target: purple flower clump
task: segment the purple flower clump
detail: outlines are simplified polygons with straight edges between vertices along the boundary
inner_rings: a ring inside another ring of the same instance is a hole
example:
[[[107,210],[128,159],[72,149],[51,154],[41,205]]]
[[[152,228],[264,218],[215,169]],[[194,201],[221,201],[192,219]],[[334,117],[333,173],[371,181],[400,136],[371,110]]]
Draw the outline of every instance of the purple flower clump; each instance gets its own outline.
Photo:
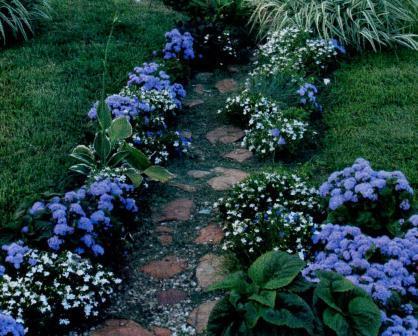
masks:
[[[16,321],[14,318],[9,315],[0,312],[0,335],[3,336],[23,336],[25,333],[24,326]]]
[[[163,58],[167,60],[177,58],[179,59],[182,58],[185,60],[191,60],[195,58],[195,55],[193,47],[194,40],[192,36],[188,31],[182,34],[179,30],[175,28],[165,34],[165,36],[167,41],[163,50]]]
[[[138,208],[134,199],[128,196],[134,191],[134,186],[124,182],[119,178],[101,178],[88,186],[84,186],[78,190],[68,192],[62,197],[54,197],[47,202],[36,202],[29,211],[36,223],[37,218],[43,221],[49,221],[51,224],[51,235],[47,240],[47,244],[52,251],[59,251],[65,248],[73,248],[77,253],[81,254],[87,251],[96,256],[104,254],[104,249],[98,242],[102,237],[112,226],[111,215],[117,209],[121,209],[133,213],[137,212]],[[20,245],[13,244],[2,248],[7,249],[10,260],[6,259],[6,261],[13,262],[16,268],[21,262],[21,255],[24,251]]]
[[[392,239],[386,236],[382,236],[374,238],[366,235],[357,227],[327,224],[312,238],[316,246],[320,248],[313,261],[303,272],[304,276],[309,280],[313,281],[317,280],[315,272],[319,270],[326,270],[338,272],[370,294],[384,315],[384,323],[387,328],[384,335],[392,335],[395,330],[409,330],[407,326],[416,326],[417,322],[413,317],[414,309],[410,303],[416,300],[418,296],[416,281],[416,271],[418,263],[418,230],[416,226],[412,228],[401,238],[397,237]],[[398,297],[401,305],[394,307],[394,296]],[[398,335],[410,335],[405,332]]]
[[[10,245],[4,245],[3,244],[2,249],[7,252],[7,256],[5,260],[7,262],[13,265],[15,269],[19,269],[21,265],[24,261],[24,256],[31,250],[26,246],[24,245],[23,241],[17,241],[19,242],[8,244]],[[2,272],[4,275],[4,268],[3,266]]]

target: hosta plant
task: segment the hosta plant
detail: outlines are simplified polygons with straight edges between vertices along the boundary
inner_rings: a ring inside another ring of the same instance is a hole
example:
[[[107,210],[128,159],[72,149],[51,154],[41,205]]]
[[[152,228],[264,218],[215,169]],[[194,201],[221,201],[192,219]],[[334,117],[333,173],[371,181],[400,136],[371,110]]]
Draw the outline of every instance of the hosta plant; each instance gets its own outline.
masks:
[[[373,170],[368,161],[358,158],[353,165],[342,170],[332,173],[326,182],[321,185],[320,194],[326,201],[328,205],[328,219],[330,223],[343,223],[358,225],[365,233],[376,236],[386,234],[393,236],[398,235],[404,230],[402,225],[410,215],[413,207],[413,190],[404,174],[399,171],[390,172]]]
[[[247,273],[239,272],[232,274],[219,283],[211,286],[209,290],[228,290],[227,296],[217,303],[210,315],[207,330],[209,336],[230,335],[254,336],[295,335],[351,335],[355,336],[366,335],[377,335],[380,325],[380,315],[379,311],[367,294],[339,275],[334,273],[322,273],[320,284],[312,284],[303,279],[300,272],[304,266],[304,262],[297,257],[283,252],[268,252],[257,259],[250,267]],[[330,316],[335,310],[342,315],[335,318],[339,323],[332,324]],[[326,309],[327,313],[317,315],[319,311]],[[339,327],[344,324],[345,330]]]
[[[31,335],[55,335],[62,334],[79,326],[84,322],[94,319],[98,319],[100,310],[108,301],[114,292],[114,287],[121,282],[112,272],[108,272],[100,265],[93,265],[88,261],[73,253],[56,254],[27,249],[24,253],[14,257],[15,259],[20,258],[19,268],[6,265],[5,273],[0,278],[0,304],[4,313],[14,317],[17,321],[22,323]],[[17,333],[11,335],[21,335]]]
[[[347,45],[358,50],[363,50],[370,48],[377,50],[383,47],[393,47],[399,45],[417,49],[416,20],[418,8],[415,0],[314,0],[310,1],[298,0],[245,0],[254,9],[251,19],[259,27],[262,34],[272,31],[280,31],[287,27],[295,26],[311,31],[325,39],[337,38]]]

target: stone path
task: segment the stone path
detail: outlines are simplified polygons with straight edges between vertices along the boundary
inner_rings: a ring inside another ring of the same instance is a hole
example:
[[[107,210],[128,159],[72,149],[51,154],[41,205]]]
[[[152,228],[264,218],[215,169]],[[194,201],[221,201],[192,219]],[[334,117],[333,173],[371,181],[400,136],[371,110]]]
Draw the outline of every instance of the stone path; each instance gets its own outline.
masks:
[[[220,246],[223,236],[223,232],[211,205],[228,190],[247,177],[252,167],[252,153],[240,147],[240,141],[245,134],[241,129],[225,124],[216,113],[230,93],[237,90],[240,79],[240,73],[238,67],[232,67],[227,74],[199,73],[188,89],[190,96],[186,102],[188,109],[181,118],[179,128],[191,130],[194,140],[194,150],[191,158],[176,160],[167,168],[176,175],[175,180],[150,192],[150,204],[155,205],[151,219],[144,229],[139,231],[133,238],[133,246],[128,266],[125,271],[127,278],[124,289],[109,309],[109,319],[90,334],[96,336],[162,336],[199,335],[204,332],[210,313],[219,297],[215,294],[206,292],[207,287],[223,278],[225,274],[225,262]]]

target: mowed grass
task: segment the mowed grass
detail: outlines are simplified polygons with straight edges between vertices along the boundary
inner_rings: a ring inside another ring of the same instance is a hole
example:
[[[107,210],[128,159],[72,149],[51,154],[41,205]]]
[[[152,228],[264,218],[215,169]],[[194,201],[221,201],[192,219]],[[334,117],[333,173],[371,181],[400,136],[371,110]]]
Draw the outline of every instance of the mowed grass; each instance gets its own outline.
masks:
[[[370,161],[375,169],[402,170],[414,186],[418,190],[418,83],[417,79],[418,69],[418,56],[417,52],[406,50],[395,52],[387,52],[376,54],[366,54],[349,61],[334,73],[331,87],[324,100],[324,122],[327,128],[322,139],[322,147],[316,156],[306,165],[319,184],[333,171],[352,164],[356,158],[362,157]]]
[[[119,20],[116,25],[110,49],[108,66],[109,72],[106,89],[109,94],[118,92],[126,81],[128,72],[135,66],[149,60],[153,50],[162,48],[164,41],[164,33],[172,27],[178,18],[177,14],[166,8],[159,1],[99,0],[50,0],[54,11],[52,21],[45,23],[35,38],[25,43],[0,52],[0,225],[7,223],[18,205],[24,197],[48,191],[56,191],[58,182],[64,177],[71,162],[68,156],[71,149],[76,145],[84,142],[88,127],[86,115],[92,103],[100,97],[101,88],[102,64],[105,47],[115,12],[119,11]]]

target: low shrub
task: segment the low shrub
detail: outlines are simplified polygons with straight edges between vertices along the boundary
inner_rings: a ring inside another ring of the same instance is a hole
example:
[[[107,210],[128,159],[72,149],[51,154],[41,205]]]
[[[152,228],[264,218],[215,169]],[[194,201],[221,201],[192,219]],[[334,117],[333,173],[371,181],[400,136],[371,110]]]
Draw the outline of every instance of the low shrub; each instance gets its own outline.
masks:
[[[412,212],[413,190],[402,172],[396,172],[376,171],[372,169],[369,162],[359,157],[352,166],[331,174],[327,181],[320,186],[320,193],[328,204],[328,222],[333,223],[353,224],[360,227],[363,232],[375,236],[386,234],[393,236],[399,235],[405,229],[401,226]]]
[[[414,228],[409,230],[404,237],[391,239],[386,236],[373,238],[363,234],[359,228],[350,226],[342,226],[329,224],[322,227],[314,238],[318,252],[313,261],[303,272],[306,278],[313,281],[317,280],[316,274],[318,270],[334,271],[344,276],[356,285],[369,293],[382,312],[383,320],[383,328],[382,335],[413,335],[413,331],[417,329],[418,323],[414,315],[416,311],[416,299],[418,295],[416,284],[416,273],[418,249],[418,216],[416,215],[409,220]]]
[[[247,273],[241,272],[234,273],[219,283],[212,286],[210,290],[217,290],[221,289],[230,291],[226,297],[217,303],[210,315],[207,330],[209,336],[227,335],[344,335],[348,334],[353,336],[368,335],[377,335],[381,324],[379,311],[377,307],[366,293],[338,274],[330,272],[322,272],[318,274],[321,281],[316,286],[303,279],[300,272],[305,264],[296,256],[292,256],[283,252],[269,252],[258,258],[250,267]]]
[[[287,27],[296,26],[302,29],[311,30],[317,35],[326,39],[337,38],[345,44],[360,51],[370,48],[377,50],[383,47],[393,47],[400,45],[415,49],[418,49],[416,32],[417,12],[416,2],[412,0],[314,0],[307,2],[303,0],[246,0],[254,9],[251,19],[253,23],[260,27],[261,35],[271,31],[279,31]]]
[[[309,253],[310,238],[321,218],[321,212],[317,190],[308,186],[301,178],[295,175],[283,175],[267,173],[262,173],[251,177],[234,187],[225,198],[221,198],[215,206],[219,208],[220,218],[224,223],[225,238],[223,244],[223,249],[231,252],[244,264],[252,262],[264,252],[279,248],[292,253],[297,253],[304,259]]]
[[[5,314],[15,317],[17,321],[22,323],[29,333],[36,335],[51,335],[70,330],[81,326],[83,322],[93,319],[97,319],[99,314],[99,308],[108,301],[113,293],[113,287],[121,282],[113,273],[107,271],[100,265],[92,265],[89,261],[82,259],[76,254],[69,252],[62,254],[57,254],[27,249],[22,253],[16,246],[22,247],[21,245],[9,246],[8,251],[14,262],[19,259],[18,267],[14,264],[9,265],[11,260],[6,263],[6,270],[0,279],[0,285],[2,289],[0,296],[0,303]],[[20,326],[14,325],[15,335],[23,335]],[[0,335],[11,335],[5,332]]]

